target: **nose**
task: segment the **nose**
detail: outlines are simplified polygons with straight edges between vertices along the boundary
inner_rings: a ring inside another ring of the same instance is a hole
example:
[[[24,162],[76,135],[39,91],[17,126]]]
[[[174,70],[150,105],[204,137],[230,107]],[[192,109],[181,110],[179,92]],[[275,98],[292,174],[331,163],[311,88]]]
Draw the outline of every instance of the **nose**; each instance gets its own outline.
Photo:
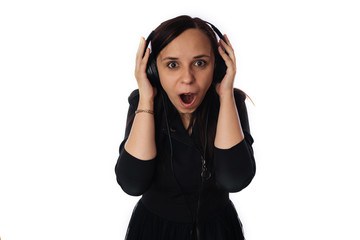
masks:
[[[182,83],[187,84],[191,84],[193,83],[195,79],[194,77],[193,70],[192,71],[191,67],[186,67],[188,68],[184,68],[182,74],[181,78],[182,82]]]

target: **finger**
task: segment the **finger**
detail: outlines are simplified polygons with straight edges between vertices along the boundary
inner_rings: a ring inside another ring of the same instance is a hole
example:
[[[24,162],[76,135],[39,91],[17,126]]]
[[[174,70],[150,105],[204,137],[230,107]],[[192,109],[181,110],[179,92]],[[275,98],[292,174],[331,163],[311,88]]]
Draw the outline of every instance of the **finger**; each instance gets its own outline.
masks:
[[[150,50],[148,47],[147,50],[145,52],[144,58],[141,58],[141,60],[137,60],[135,70],[135,76],[137,80],[143,79],[147,77],[146,74],[146,70],[147,64],[150,54]]]
[[[220,46],[221,46],[223,51],[225,50],[228,54],[232,61],[234,61],[234,64],[236,60],[233,48],[224,41],[221,38],[220,40]]]
[[[136,57],[136,63],[135,72],[138,72],[141,76],[143,72],[144,73],[145,73],[147,64],[149,57],[150,53],[150,49],[148,47],[145,51],[146,43],[146,42],[144,38],[142,37],[140,41],[138,51]]]
[[[219,51],[219,53],[223,59],[227,67],[230,72],[235,72],[236,70],[236,64],[234,60],[232,59],[231,58],[224,50],[220,45],[218,49]]]
[[[144,50],[144,44],[145,40],[143,36],[142,38],[141,36],[138,48],[137,55],[138,56],[142,55],[142,54]]]
[[[227,35],[228,34],[225,34],[223,35],[225,39],[227,44],[232,48],[231,42],[230,41]]]
[[[144,38],[142,37],[141,37],[138,49],[136,55],[136,62],[138,65],[141,61],[142,60],[145,47],[145,42],[146,42]]]
[[[233,52],[233,47],[232,49],[231,45],[227,44],[224,40],[220,39],[220,41],[219,41],[221,46],[222,46],[225,51],[229,53],[232,52]]]
[[[147,48],[145,52],[145,54],[141,61],[140,65],[140,69],[141,71],[145,71],[147,64],[150,54],[150,48]]]
[[[219,47],[219,52],[222,57],[223,57],[224,61],[230,61],[234,63],[235,65],[235,56],[233,50],[228,46],[223,47],[222,43]]]

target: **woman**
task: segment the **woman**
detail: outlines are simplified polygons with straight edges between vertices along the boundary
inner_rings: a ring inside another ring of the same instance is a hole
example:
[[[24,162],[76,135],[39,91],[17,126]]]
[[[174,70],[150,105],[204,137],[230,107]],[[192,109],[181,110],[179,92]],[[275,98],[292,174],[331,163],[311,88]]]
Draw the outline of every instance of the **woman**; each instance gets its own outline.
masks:
[[[133,92],[129,98],[128,121],[124,139],[120,146],[120,155],[115,169],[118,182],[125,192],[131,195],[142,197],[135,208],[128,228],[126,239],[172,239],[204,239],[208,240],[243,239],[242,226],[235,209],[229,198],[229,192],[237,192],[248,186],[255,174],[255,165],[252,147],[253,140],[250,133],[245,102],[245,93],[233,89],[236,67],[234,51],[226,35],[218,42],[213,30],[218,31],[215,27],[200,19],[187,16],[180,16],[162,23],[149,37],[152,53],[147,47],[146,41],[142,38],[137,52],[135,74],[139,89]]]

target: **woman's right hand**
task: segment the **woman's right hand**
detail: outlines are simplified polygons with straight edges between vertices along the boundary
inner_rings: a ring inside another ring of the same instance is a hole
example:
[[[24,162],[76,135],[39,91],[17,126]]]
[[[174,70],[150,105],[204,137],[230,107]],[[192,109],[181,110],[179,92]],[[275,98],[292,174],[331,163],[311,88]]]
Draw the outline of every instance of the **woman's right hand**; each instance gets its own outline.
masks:
[[[153,102],[153,100],[156,94],[156,88],[153,87],[147,77],[146,70],[149,57],[150,53],[150,49],[148,47],[146,50],[144,57],[143,56],[144,51],[146,46],[146,42],[144,38],[142,36],[141,38],[138,50],[136,55],[135,76],[139,88],[140,100],[141,101],[149,102]]]

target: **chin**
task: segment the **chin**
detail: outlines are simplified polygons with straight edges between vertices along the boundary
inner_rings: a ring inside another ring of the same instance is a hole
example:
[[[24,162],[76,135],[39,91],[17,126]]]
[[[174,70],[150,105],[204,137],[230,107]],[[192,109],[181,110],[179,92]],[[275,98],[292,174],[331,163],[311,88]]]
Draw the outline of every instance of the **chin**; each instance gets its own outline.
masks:
[[[184,114],[190,114],[196,111],[196,110],[198,106],[186,107],[184,106],[180,103],[176,105],[174,105],[178,112]]]

